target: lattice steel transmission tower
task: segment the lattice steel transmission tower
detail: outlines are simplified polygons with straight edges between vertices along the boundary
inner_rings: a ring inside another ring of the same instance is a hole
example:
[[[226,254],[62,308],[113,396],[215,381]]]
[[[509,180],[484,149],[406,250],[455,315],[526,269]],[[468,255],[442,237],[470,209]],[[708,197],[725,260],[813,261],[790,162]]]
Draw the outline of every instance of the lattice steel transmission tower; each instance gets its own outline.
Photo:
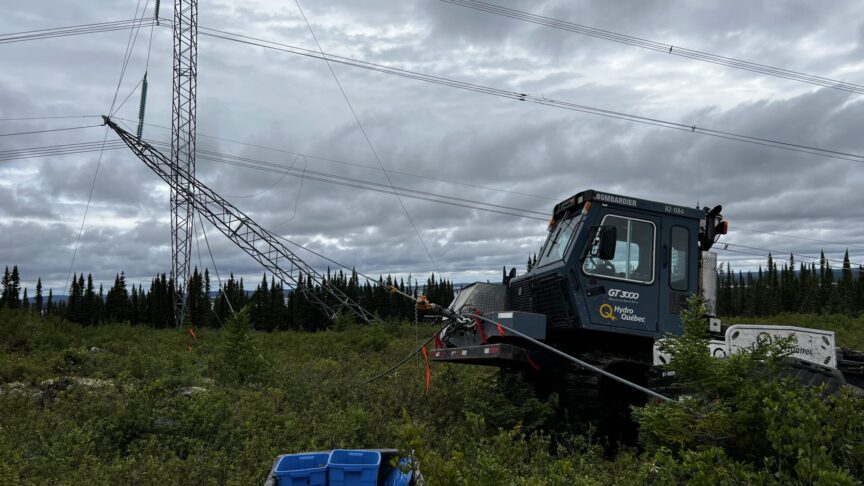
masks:
[[[103,117],[106,124],[129,146],[139,159],[143,162],[174,190],[188,201],[200,215],[291,289],[302,294],[310,303],[316,306],[332,320],[341,309],[349,311],[368,324],[376,318],[291,250],[283,239],[276,234],[260,226],[251,218],[145,141],[122,129],[107,117]]]
[[[197,68],[198,0],[174,0],[173,48],[173,88],[171,158],[174,167],[178,167],[195,178]],[[188,194],[194,194],[194,188],[189,179],[182,178],[175,169],[171,172],[172,181],[170,199],[171,216],[172,278],[175,287],[174,302],[175,326],[181,327],[185,309],[192,243],[193,207],[188,198]]]

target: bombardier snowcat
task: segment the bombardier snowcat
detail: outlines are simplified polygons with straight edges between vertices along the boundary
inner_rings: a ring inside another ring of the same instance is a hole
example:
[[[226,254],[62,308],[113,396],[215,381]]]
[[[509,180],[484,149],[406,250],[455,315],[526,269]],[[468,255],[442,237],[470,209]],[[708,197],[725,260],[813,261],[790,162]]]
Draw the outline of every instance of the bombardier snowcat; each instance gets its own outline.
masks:
[[[826,383],[832,390],[847,383],[860,387],[864,384],[864,354],[835,347],[834,332],[786,326],[737,325],[726,327],[716,318],[717,259],[711,248],[728,229],[721,207],[697,209],[586,189],[554,206],[546,240],[533,268],[518,277],[514,269],[504,274],[502,284],[474,283],[462,289],[448,309],[454,314],[486,316],[469,326],[456,320],[438,335],[438,348],[429,354],[433,361],[496,366],[521,371],[540,393],[558,392],[561,400],[588,414],[626,415],[630,405],[644,402],[648,396],[639,387],[656,390],[668,382],[660,371],[669,358],[658,351],[657,341],[669,335],[680,335],[683,330],[680,315],[691,295],[702,294],[708,310],[705,323],[711,333],[711,354],[721,358],[753,344],[759,337],[796,334],[797,346],[792,358],[794,375],[807,384]],[[563,359],[543,344],[591,365],[605,374]]]

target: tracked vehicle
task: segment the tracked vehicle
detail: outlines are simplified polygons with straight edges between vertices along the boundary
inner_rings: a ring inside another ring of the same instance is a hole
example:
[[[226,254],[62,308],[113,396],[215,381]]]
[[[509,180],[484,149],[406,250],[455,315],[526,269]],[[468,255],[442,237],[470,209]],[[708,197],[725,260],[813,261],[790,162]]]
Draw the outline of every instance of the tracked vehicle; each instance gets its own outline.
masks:
[[[541,394],[557,391],[565,404],[584,413],[615,417],[627,413],[630,404],[645,402],[645,393],[565,360],[527,339],[505,330],[511,329],[633,383],[657,390],[668,382],[659,369],[669,359],[657,350],[656,342],[665,336],[682,334],[681,313],[691,295],[701,293],[707,305],[706,325],[711,333],[711,353],[719,358],[747,347],[761,337],[795,334],[798,344],[793,359],[793,373],[806,384],[825,383],[832,389],[848,382],[860,387],[864,381],[864,360],[859,352],[836,348],[833,332],[793,327],[745,325],[724,327],[716,317],[717,255],[709,250],[728,229],[720,207],[697,209],[588,190],[564,200],[554,207],[547,237],[533,269],[517,277],[514,269],[504,274],[502,284],[474,283],[461,291],[449,308],[462,315],[469,313],[491,317],[468,326],[455,322],[439,333],[438,348],[429,355],[435,361],[494,366],[521,371]]]

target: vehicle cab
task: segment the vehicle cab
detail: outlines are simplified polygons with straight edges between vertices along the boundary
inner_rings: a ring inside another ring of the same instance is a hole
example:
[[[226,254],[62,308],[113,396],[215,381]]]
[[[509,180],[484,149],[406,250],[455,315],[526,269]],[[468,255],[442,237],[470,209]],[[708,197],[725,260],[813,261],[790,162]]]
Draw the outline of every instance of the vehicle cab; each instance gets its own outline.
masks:
[[[709,249],[717,232],[726,233],[719,206],[713,210],[683,207],[590,190],[571,196],[555,206],[549,225],[549,233],[532,271],[509,281],[508,292],[508,309],[545,314],[549,332],[572,330],[601,331],[649,337],[681,333],[680,313],[689,296],[699,291],[699,271],[702,252]]]

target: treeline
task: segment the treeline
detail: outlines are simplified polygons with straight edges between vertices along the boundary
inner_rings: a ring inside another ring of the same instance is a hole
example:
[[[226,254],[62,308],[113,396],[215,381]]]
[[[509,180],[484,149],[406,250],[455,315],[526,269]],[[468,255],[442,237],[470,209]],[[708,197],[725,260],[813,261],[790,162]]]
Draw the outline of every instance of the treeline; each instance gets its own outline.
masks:
[[[154,277],[146,291],[142,285],[127,285],[124,273],[117,274],[113,285],[106,291],[103,285],[94,286],[92,275],[74,274],[66,300],[56,301],[51,288],[44,296],[41,278],[37,280],[34,295],[25,287],[22,293],[18,266],[13,266],[11,272],[7,266],[3,278],[0,308],[20,309],[45,315],[58,315],[70,321],[85,325],[95,325],[110,322],[121,322],[163,328],[174,327],[173,309],[175,286],[173,280],[164,273]],[[254,291],[245,291],[243,278],[237,279],[232,274],[212,293],[209,269],[200,272],[195,268],[188,282],[185,318],[187,324],[196,327],[219,327],[236,310],[248,305],[254,329],[267,331],[292,329],[321,330],[332,324],[331,319],[306,296],[313,295],[336,308],[340,307],[326,290],[301,278],[297,289],[286,290],[281,283],[264,275]],[[324,277],[325,285],[334,287],[371,312],[384,319],[413,320],[415,315],[413,302],[390,291],[391,286],[416,297],[422,292],[433,302],[448,306],[455,294],[452,282],[431,275],[422,289],[417,281],[380,276],[377,285],[364,280],[361,284],[359,275],[354,271],[347,275],[342,271],[331,273],[329,269]]]
[[[721,265],[718,278],[718,314],[728,316],[766,316],[783,312],[798,313],[831,313],[858,314],[864,311],[864,266],[859,266],[854,274],[847,250],[844,257],[839,278],[822,251],[819,262],[796,264],[794,256],[790,255],[789,260],[780,264],[769,254],[766,268],[759,266],[758,271],[743,273]]]

